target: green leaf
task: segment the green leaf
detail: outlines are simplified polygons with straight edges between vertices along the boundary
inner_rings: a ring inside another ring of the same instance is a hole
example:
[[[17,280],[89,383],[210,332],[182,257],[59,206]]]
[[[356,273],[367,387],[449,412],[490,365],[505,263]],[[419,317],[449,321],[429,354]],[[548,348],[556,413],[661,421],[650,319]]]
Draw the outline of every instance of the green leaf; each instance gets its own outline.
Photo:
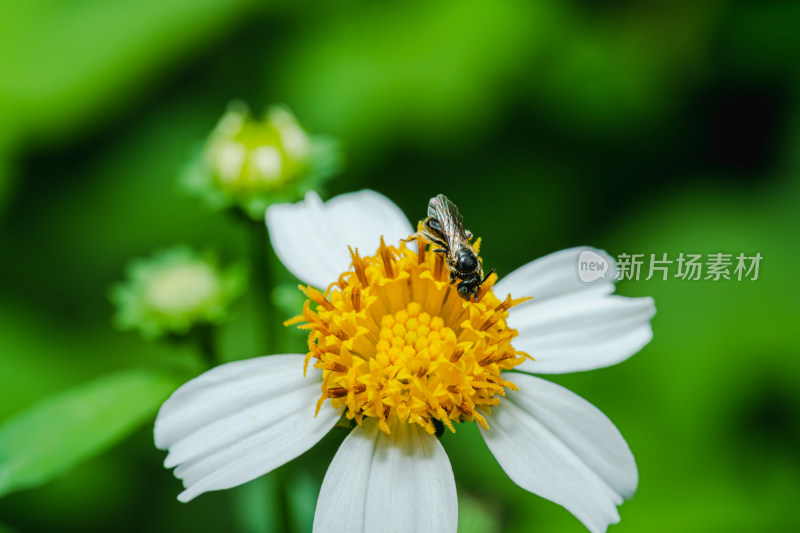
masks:
[[[238,531],[245,533],[269,533],[278,531],[280,522],[280,513],[278,507],[281,500],[279,480],[277,476],[273,474],[262,476],[234,489],[234,515]]]
[[[459,502],[458,509],[458,531],[461,533],[499,533],[502,529],[502,523],[498,514],[498,511],[492,503],[483,501],[482,499],[463,490],[458,490],[458,497]]]
[[[0,533],[16,533],[15,530],[13,530],[9,527],[1,523],[0,524]]]
[[[109,375],[48,398],[12,417],[0,426],[0,496],[25,488],[38,486],[60,475],[81,462],[106,450],[144,423],[150,420],[160,405],[179,383],[173,377],[154,371],[135,369]]]
[[[287,479],[287,500],[290,519],[294,531],[312,531],[316,503],[321,487],[321,480],[315,479],[306,471],[302,469],[296,468],[290,479]]]
[[[250,11],[250,0],[179,0],[168,2],[149,0],[129,3],[92,0],[65,3],[58,0],[39,0],[30,2],[8,3],[0,9],[0,47],[4,52],[0,58],[0,110],[22,138],[27,132],[74,137],[77,128],[85,127],[88,119],[101,119],[119,104],[136,97],[138,89],[145,87],[180,59],[195,54],[210,40],[216,39]]]

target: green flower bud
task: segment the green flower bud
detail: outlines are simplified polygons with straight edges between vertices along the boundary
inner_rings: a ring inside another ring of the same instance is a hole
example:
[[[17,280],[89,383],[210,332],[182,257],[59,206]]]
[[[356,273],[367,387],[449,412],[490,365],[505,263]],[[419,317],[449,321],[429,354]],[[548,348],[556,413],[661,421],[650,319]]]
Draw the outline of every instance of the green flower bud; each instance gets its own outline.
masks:
[[[261,220],[267,208],[271,203],[296,201],[310,190],[316,190],[341,167],[341,157],[335,142],[328,138],[307,135],[287,108],[281,105],[270,108],[262,120],[256,120],[242,103],[234,103],[229,108],[209,137],[203,150],[193,161],[181,180],[182,187],[190,193],[203,199],[208,206],[216,210],[237,205],[252,219]]]
[[[115,323],[122,330],[138,330],[146,339],[153,339],[166,334],[185,334],[196,324],[221,324],[230,317],[229,306],[243,292],[246,284],[246,275],[242,266],[236,265],[223,270],[219,267],[213,254],[200,255],[185,246],[178,246],[154,254],[151,258],[134,260],[128,268],[126,281],[115,285],[111,289],[110,298],[116,306]]]

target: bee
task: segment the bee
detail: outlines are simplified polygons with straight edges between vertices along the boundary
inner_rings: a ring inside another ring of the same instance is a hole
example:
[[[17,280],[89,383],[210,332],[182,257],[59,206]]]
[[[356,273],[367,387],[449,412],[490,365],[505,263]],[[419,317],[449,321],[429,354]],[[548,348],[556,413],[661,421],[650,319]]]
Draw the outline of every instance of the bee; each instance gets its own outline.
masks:
[[[427,212],[427,218],[422,221],[418,231],[405,240],[409,241],[419,237],[439,247],[431,250],[435,253],[443,254],[450,270],[450,285],[454,284],[457,279],[461,280],[457,286],[457,291],[460,297],[469,300],[473,294],[477,299],[479,288],[483,283],[496,269],[491,270],[487,276],[483,275],[482,262],[474,250],[470,241],[473,237],[472,233],[464,228],[463,219],[455,204],[444,195],[440,194],[430,199]]]

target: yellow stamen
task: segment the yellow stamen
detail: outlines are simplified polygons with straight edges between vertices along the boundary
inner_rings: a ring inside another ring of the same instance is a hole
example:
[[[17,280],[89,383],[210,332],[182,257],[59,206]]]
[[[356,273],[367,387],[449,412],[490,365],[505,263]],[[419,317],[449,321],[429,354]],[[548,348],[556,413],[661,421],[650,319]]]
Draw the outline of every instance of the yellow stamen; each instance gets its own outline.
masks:
[[[498,299],[491,290],[497,278],[492,274],[481,287],[477,301],[459,298],[454,285],[450,285],[443,253],[427,253],[425,244],[418,239],[419,254],[400,243],[399,247],[387,246],[381,237],[377,255],[362,257],[351,248],[352,268],[340,276],[324,295],[312,287],[300,287],[307,297],[302,314],[285,323],[309,330],[307,365],[309,361],[324,372],[318,409],[328,400],[334,408],[345,407],[345,415],[360,424],[365,416],[377,418],[382,431],[388,434],[394,421],[416,423],[432,435],[435,431],[434,420],[438,420],[452,432],[456,432],[452,422],[474,421],[485,428],[489,427],[485,416],[477,410],[490,414],[491,406],[498,405],[506,389],[517,390],[517,386],[499,376],[502,371],[512,369],[530,356],[514,349],[510,344],[517,332],[506,324],[508,309],[526,300]]]
[[[418,264],[423,264],[426,260],[426,241],[421,238],[417,238],[418,256]]]

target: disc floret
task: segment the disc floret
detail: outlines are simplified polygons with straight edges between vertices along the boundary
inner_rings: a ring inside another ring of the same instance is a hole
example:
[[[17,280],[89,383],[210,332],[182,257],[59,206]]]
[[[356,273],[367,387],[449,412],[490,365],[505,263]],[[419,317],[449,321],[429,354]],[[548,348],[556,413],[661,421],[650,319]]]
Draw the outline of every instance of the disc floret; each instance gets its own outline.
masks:
[[[468,301],[459,297],[454,286],[448,282],[449,273],[441,256],[425,250],[425,243],[418,242],[419,254],[402,243],[398,247],[388,246],[381,240],[377,255],[363,257],[351,249],[352,267],[323,293],[309,286],[301,288],[308,298],[302,314],[287,322],[309,331],[306,365],[312,360],[315,367],[323,370],[322,394],[318,402],[318,410],[327,399],[335,409],[345,407],[345,416],[360,424],[364,417],[375,417],[386,434],[394,422],[418,424],[431,434],[435,432],[434,419],[455,433],[454,422],[473,421],[488,429],[486,417],[508,389],[517,390],[517,386],[501,377],[501,372],[521,364],[528,355],[513,349],[511,342],[518,332],[505,324],[509,308],[525,300],[499,299],[491,292],[497,276],[492,275],[482,287],[477,299]]]

